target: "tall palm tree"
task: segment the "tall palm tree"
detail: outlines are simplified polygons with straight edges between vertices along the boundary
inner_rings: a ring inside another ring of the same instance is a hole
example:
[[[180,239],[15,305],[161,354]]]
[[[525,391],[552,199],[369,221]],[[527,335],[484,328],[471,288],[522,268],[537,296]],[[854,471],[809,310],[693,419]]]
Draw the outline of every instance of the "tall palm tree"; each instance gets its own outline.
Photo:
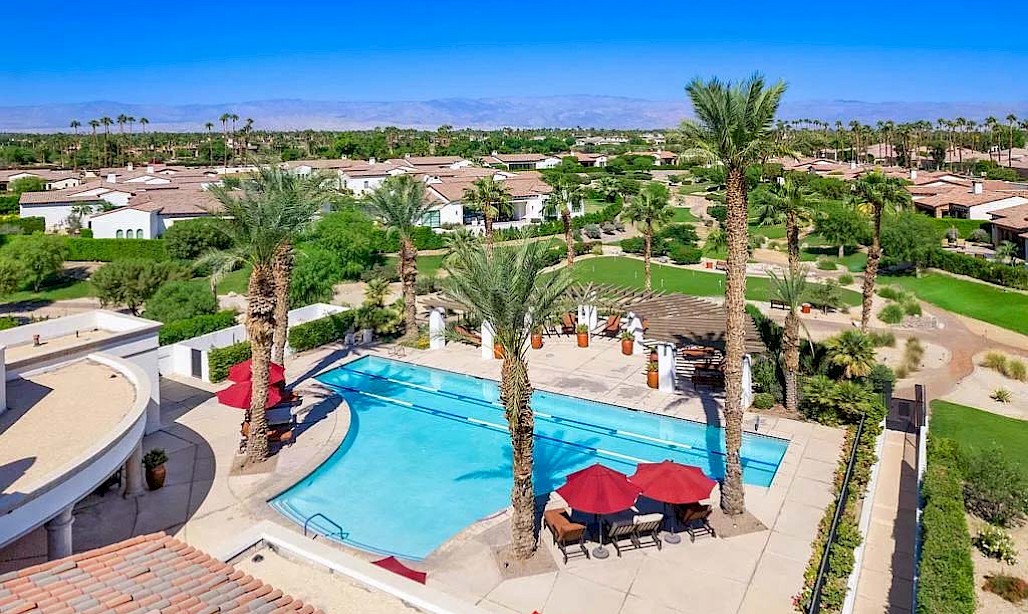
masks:
[[[811,220],[815,200],[811,191],[799,183],[789,178],[785,178],[783,182],[772,187],[768,197],[768,205],[784,218],[788,251],[788,264],[791,271],[798,270],[800,257],[799,233]]]
[[[409,175],[403,174],[388,178],[377,188],[368,194],[363,201],[363,205],[367,212],[389,231],[397,235],[400,243],[399,262],[399,274],[401,279],[404,304],[405,338],[414,339],[418,334],[416,318],[416,301],[415,284],[417,273],[416,263],[417,251],[413,241],[413,231],[422,221],[432,205],[426,199],[424,182]]]
[[[798,391],[799,351],[800,342],[799,335],[800,322],[799,311],[808,289],[807,270],[802,267],[788,269],[783,275],[779,276],[774,272],[770,272],[771,291],[776,299],[784,303],[788,308],[783,330],[782,345],[785,382],[785,407],[791,411],[798,411]]]
[[[211,121],[207,121],[204,126],[207,132],[208,138],[207,136],[209,155],[210,164],[213,165],[213,153],[212,140],[211,136],[214,125]]]
[[[135,124],[137,120],[134,116],[129,116],[125,119],[128,123],[129,127],[129,135],[131,136],[133,133],[134,124]]]
[[[573,180],[563,175],[557,175],[547,181],[552,186],[552,190],[546,199],[543,206],[543,214],[547,217],[559,217],[562,223],[564,233],[567,252],[566,262],[568,267],[572,266],[574,261],[574,239],[572,221],[572,211],[581,208],[584,196],[581,186]]]
[[[622,213],[625,219],[641,226],[644,237],[644,273],[646,290],[651,290],[651,268],[652,242],[656,231],[659,227],[670,223],[674,217],[675,211],[670,202],[670,194],[665,184],[652,182],[646,184],[639,194],[633,197]]]
[[[108,144],[110,133],[110,126],[114,123],[112,119],[106,116],[104,116],[99,120],[104,129],[104,164],[109,166],[109,148]]]
[[[236,130],[236,123],[239,119],[238,115],[234,113],[229,115],[229,120],[231,121],[232,125],[231,131],[233,143],[232,152],[232,159],[235,163],[235,151],[237,147]]]
[[[500,395],[509,429],[512,451],[511,526],[513,555],[517,560],[530,559],[537,546],[535,531],[535,495],[533,483],[534,431],[534,414],[530,403],[532,388],[528,372],[527,349],[533,322],[543,321],[554,314],[571,282],[570,271],[562,268],[553,275],[541,275],[547,264],[545,242],[522,240],[516,245],[503,245],[492,248],[477,242],[465,243],[443,264],[449,276],[442,282],[446,294],[492,325],[495,342],[501,346],[504,356],[501,371]]]
[[[252,359],[252,399],[247,415],[249,430],[246,447],[247,462],[260,462],[268,456],[267,423],[265,412],[270,376],[270,362],[275,327],[276,297],[275,293],[274,266],[276,255],[286,242],[308,223],[314,213],[314,202],[304,199],[284,199],[274,192],[260,192],[255,182],[249,182],[238,189],[216,186],[209,189],[223,206],[225,218],[219,222],[234,246],[226,251],[209,257],[216,265],[216,269],[223,270],[242,262],[249,264],[251,269],[248,285],[245,324],[251,347]]]
[[[124,127],[128,120],[128,116],[123,113],[117,116],[115,120],[119,127],[119,133],[124,135]]]
[[[138,121],[141,126],[141,130],[144,135],[146,134],[146,126],[151,122],[145,117],[140,117]]]
[[[786,86],[782,81],[768,87],[761,75],[755,75],[739,83],[724,82],[716,78],[706,82],[696,79],[685,88],[691,100],[697,120],[683,122],[682,130],[686,143],[724,165],[726,178],[726,228],[728,251],[725,290],[726,330],[725,391],[725,424],[726,442],[725,475],[721,490],[721,506],[726,515],[744,514],[745,506],[740,455],[743,411],[741,405],[745,323],[745,269],[748,256],[747,193],[745,174],[747,166],[781,155],[794,155],[784,144],[773,137],[773,122]]]
[[[861,323],[861,330],[866,332],[870,321],[872,305],[878,267],[881,256],[881,221],[884,213],[908,207],[911,202],[911,195],[903,186],[903,182],[900,178],[887,176],[880,171],[875,170],[859,178],[854,185],[857,197],[863,201],[872,219],[872,236],[864,275]]]
[[[228,166],[228,133],[227,128],[228,122],[231,117],[231,115],[227,113],[223,113],[219,118],[219,120],[223,127],[224,142],[225,146],[224,155],[224,162],[223,166],[226,167]]]
[[[493,223],[494,219],[503,215],[512,213],[513,209],[510,194],[503,182],[496,181],[493,176],[476,179],[470,186],[463,191],[462,201],[466,208],[483,212],[484,222],[484,229],[486,240],[490,242],[493,240]]]
[[[72,120],[69,125],[69,127],[73,129],[77,137],[79,129],[82,125],[78,120]]]
[[[72,155],[73,166],[73,170],[77,170],[77,166],[78,156],[77,158],[78,151],[81,147],[81,143],[79,139],[79,130],[82,125],[80,121],[74,119],[70,122],[69,127],[73,129],[75,134],[75,139],[76,145],[78,149],[76,149],[76,155]]]
[[[875,348],[869,336],[861,331],[850,329],[823,341],[828,361],[842,370],[842,376],[847,379],[864,377],[870,374],[876,363]]]
[[[1008,167],[1010,167],[1012,163],[1012,158],[1013,140],[1015,124],[1017,121],[1017,117],[1011,113],[1005,118],[1009,125],[1008,138]]]

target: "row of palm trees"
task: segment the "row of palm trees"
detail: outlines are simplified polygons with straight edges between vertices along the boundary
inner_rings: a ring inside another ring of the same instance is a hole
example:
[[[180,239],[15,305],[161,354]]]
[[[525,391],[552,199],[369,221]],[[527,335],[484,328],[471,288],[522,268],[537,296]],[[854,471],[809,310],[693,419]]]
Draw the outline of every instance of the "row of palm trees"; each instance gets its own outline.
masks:
[[[103,140],[104,144],[100,160],[93,160],[97,166],[107,166],[110,162],[110,154],[108,146],[110,135],[110,125],[118,124],[120,134],[124,135],[124,125],[129,124],[129,135],[131,135],[133,127],[138,120],[134,117],[120,113],[115,120],[107,116],[96,119],[92,119],[87,122],[92,132],[93,148],[94,152],[98,150],[97,135],[97,129],[103,126]],[[68,124],[78,138],[80,129],[83,125],[79,120],[74,119]],[[149,121],[145,116],[138,119],[144,134]],[[77,161],[74,161],[75,168],[77,171]]]

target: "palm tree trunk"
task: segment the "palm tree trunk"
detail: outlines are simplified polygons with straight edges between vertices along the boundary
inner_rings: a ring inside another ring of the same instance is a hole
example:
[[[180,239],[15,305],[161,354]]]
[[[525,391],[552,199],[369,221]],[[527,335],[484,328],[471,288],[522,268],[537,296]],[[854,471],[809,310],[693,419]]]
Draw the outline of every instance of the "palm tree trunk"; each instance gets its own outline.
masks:
[[[412,241],[409,237],[404,237],[401,242],[400,264],[401,262],[400,272],[404,304],[405,338],[410,339],[417,338],[418,330],[416,319],[416,298],[415,285],[417,272],[416,265],[417,250]]]
[[[490,244],[493,242],[493,221],[490,209],[491,209],[491,205],[487,203],[483,209],[484,223],[484,233],[486,242]]]
[[[861,331],[866,332],[870,321],[873,296],[879,262],[881,255],[880,245],[881,209],[875,206],[873,214],[874,218],[872,241],[868,251],[868,257],[864,275],[862,298]]]
[[[644,234],[644,267],[645,287],[646,291],[651,289],[651,262],[652,240],[652,226],[649,226]]]
[[[741,442],[743,410],[741,406],[742,386],[742,361],[744,353],[744,334],[746,269],[748,236],[744,170],[740,168],[728,168],[726,186],[727,215],[726,220],[727,248],[727,270],[725,286],[726,329],[725,378],[725,435],[726,439],[725,474],[721,487],[721,508],[727,515],[738,515],[744,513],[745,507],[740,450]]]
[[[561,210],[561,220],[563,225],[567,250],[567,264],[569,267],[573,265],[574,259],[574,239],[572,229],[570,210],[566,207]]]
[[[797,376],[799,367],[799,318],[796,312],[797,305],[791,304],[785,322],[783,333],[784,369],[785,383],[785,405],[789,411],[794,412],[798,410]],[[789,275],[794,276],[799,272],[799,227],[796,213],[790,210],[786,216],[786,233],[788,245],[788,259]]]
[[[267,458],[269,452],[265,406],[268,394],[270,375],[270,360],[275,324],[274,320],[275,304],[273,272],[265,267],[255,265],[249,279],[245,325],[251,346],[251,387],[252,399],[247,415],[249,422],[249,431],[247,436],[246,451],[247,462],[260,462]]]
[[[796,213],[793,211],[788,211],[786,217],[786,233],[788,252],[788,266],[791,273],[795,273],[798,269],[800,260],[799,247],[799,225]]]
[[[288,333],[289,291],[294,260],[294,256],[291,243],[284,243],[277,249],[273,263],[274,288],[275,298],[275,324],[272,360],[280,365],[284,364],[284,354]]]
[[[505,348],[500,387],[500,397],[504,407],[511,437],[513,477],[511,496],[512,513],[511,524],[513,557],[518,560],[524,560],[531,557],[537,546],[534,521],[535,511],[533,476],[534,452],[534,415],[530,406],[531,387],[525,362],[516,348]]]

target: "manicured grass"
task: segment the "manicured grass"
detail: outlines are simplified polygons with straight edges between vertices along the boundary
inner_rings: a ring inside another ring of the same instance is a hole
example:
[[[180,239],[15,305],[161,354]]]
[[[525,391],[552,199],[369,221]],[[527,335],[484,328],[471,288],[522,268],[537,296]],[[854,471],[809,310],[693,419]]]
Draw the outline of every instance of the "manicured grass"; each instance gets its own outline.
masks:
[[[785,228],[784,224],[780,225],[763,226],[751,223],[749,226],[749,231],[750,235],[762,235],[772,240],[782,239],[785,238]]]
[[[938,273],[925,273],[919,278],[911,276],[884,276],[879,278],[878,283],[901,286],[913,292],[921,299],[949,311],[976,319],[1023,334],[1028,334],[1028,320],[1025,316],[1028,311],[1028,295],[1013,291],[1008,291],[982,283],[961,279]]]
[[[417,266],[419,274],[430,275],[437,275],[440,268],[441,268],[444,257],[443,255],[419,255],[417,257]],[[398,260],[398,256],[387,256],[385,260],[386,266],[396,266]]]
[[[30,301],[46,301],[69,300],[95,296],[95,289],[88,280],[78,280],[67,278],[62,278],[49,285],[42,287],[38,293],[30,290],[21,291],[5,296],[0,300],[0,304]]]
[[[995,414],[975,408],[939,400],[931,401],[930,430],[933,435],[954,439],[966,452],[980,451],[998,444],[1009,461],[1028,473],[1028,457],[1022,452],[1028,448],[1028,422]]]
[[[599,212],[611,203],[606,202],[602,200],[590,199],[586,198],[584,202],[585,213],[592,213]]]
[[[642,261],[625,257],[604,257],[575,262],[572,273],[579,281],[644,288],[644,266]],[[661,265],[652,264],[652,285],[654,289],[697,296],[722,296],[724,292],[724,275]],[[747,283],[747,300],[766,301],[770,299],[770,286],[768,278],[750,277]],[[860,295],[854,292],[843,289],[842,298],[847,305],[855,305],[859,303]]]
[[[987,228],[991,225],[987,221],[950,218],[929,218],[943,236],[945,238],[945,232],[951,227],[957,227],[960,238],[964,239],[968,238],[971,233],[978,229],[983,227]]]
[[[801,261],[812,262],[822,258],[837,264],[842,264],[845,268],[851,272],[862,272],[866,266],[867,254],[860,251],[847,252],[845,256],[841,259],[837,257],[837,247],[826,248],[816,247],[801,248],[800,255]]]
[[[706,191],[710,187],[710,183],[701,182],[698,183],[683,185],[678,188],[679,193],[684,195],[693,194]]]
[[[674,216],[672,221],[678,223],[686,223],[699,221],[699,218],[692,214],[691,209],[684,207],[676,207],[674,211]]]

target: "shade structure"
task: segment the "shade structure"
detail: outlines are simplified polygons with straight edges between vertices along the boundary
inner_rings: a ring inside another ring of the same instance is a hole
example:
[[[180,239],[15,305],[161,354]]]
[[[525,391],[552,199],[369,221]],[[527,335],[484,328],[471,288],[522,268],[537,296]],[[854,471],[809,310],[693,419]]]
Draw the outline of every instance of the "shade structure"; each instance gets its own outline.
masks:
[[[216,393],[217,397],[222,404],[241,409],[249,409],[252,397],[252,384],[248,381],[235,383],[227,388]],[[268,396],[266,408],[271,408],[283,401],[283,394],[280,386],[273,385],[268,388]]]
[[[683,465],[670,460],[666,460],[658,463],[642,463],[638,465],[636,471],[629,479],[634,484],[641,488],[641,494],[648,498],[665,503],[678,504],[694,503],[708,498],[717,482],[705,475],[701,469],[695,466]]]
[[[585,513],[598,514],[609,514],[622,511],[632,506],[642,489],[628,480],[626,475],[599,464],[595,464],[567,476],[565,485],[556,490],[572,508]]]
[[[252,378],[252,360],[248,359],[233,366],[229,369],[228,376],[229,380],[237,383],[250,382]],[[269,369],[270,374],[269,383],[274,384],[285,382],[285,372],[283,366],[272,362]]]
[[[393,556],[374,561],[372,563],[392,572],[422,584],[426,583],[427,573],[414,570],[405,565]]]

